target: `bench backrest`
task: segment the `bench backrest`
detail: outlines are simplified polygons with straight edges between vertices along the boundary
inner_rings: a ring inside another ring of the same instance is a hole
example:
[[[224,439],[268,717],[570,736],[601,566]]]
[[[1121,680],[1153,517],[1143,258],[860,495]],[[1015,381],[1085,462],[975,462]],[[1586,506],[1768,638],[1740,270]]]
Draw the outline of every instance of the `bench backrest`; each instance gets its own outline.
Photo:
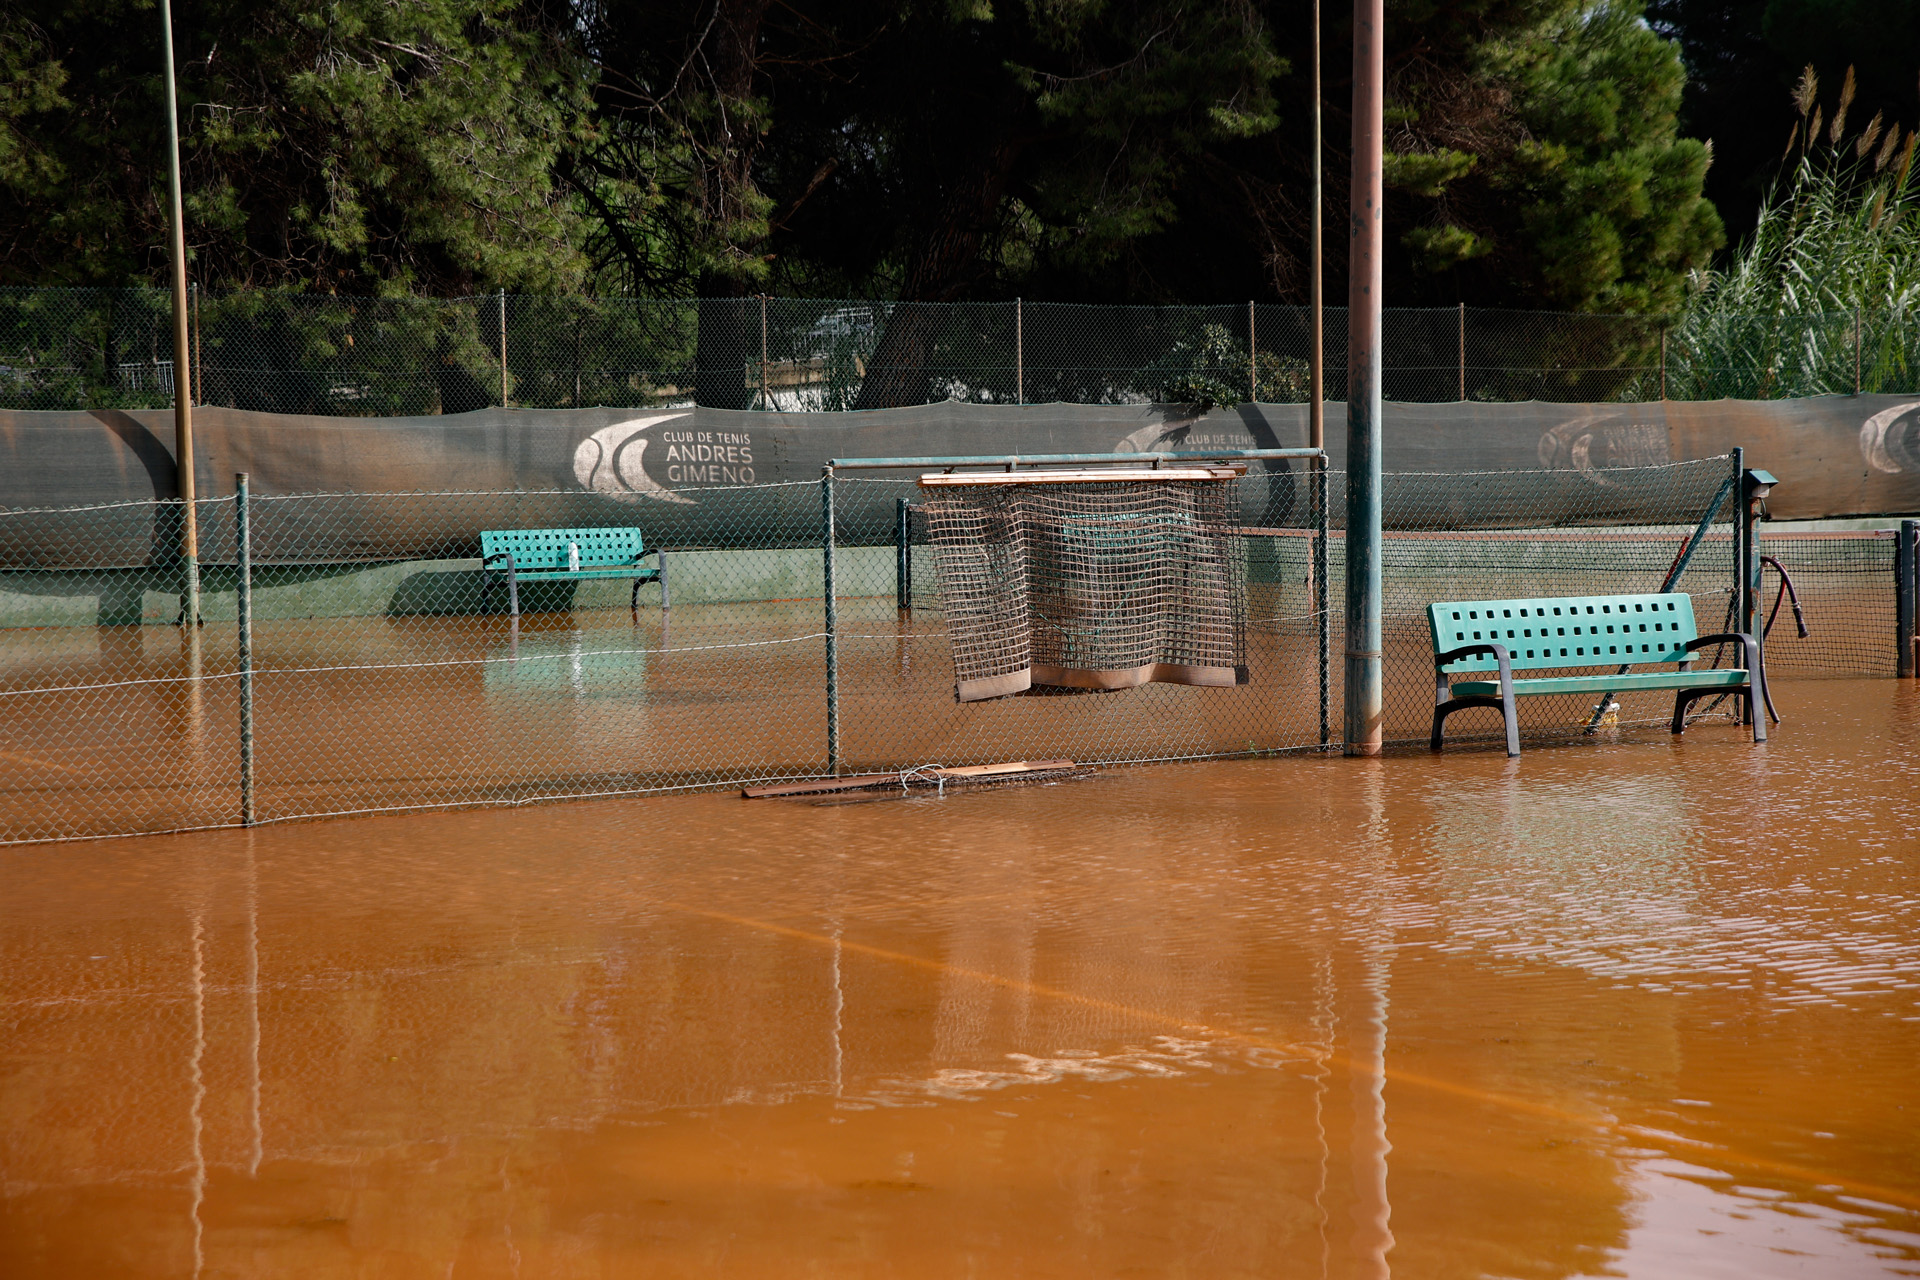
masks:
[[[580,568],[630,565],[638,561],[645,550],[641,532],[638,528],[576,528],[572,529],[520,529],[483,531],[481,535],[482,556],[487,558],[504,552],[512,555],[517,570],[565,569],[569,567],[568,544],[578,545]]]
[[[1429,614],[1434,654],[1479,642],[1499,642],[1507,647],[1514,670],[1686,661],[1685,644],[1698,636],[1690,595],[1682,593],[1579,597],[1443,602],[1430,605]],[[1444,667],[1448,673],[1495,671],[1499,663],[1489,654],[1459,660]]]

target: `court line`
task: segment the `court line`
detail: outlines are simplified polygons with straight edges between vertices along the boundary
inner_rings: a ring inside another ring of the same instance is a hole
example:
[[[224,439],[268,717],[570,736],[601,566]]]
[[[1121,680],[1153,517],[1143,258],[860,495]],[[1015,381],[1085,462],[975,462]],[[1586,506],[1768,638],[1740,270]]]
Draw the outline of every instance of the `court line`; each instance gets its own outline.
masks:
[[[1184,1031],[1202,1031],[1221,1038],[1306,1059],[1337,1063],[1348,1070],[1366,1069],[1348,1054],[1223,1028],[1185,1018],[993,973],[765,920],[658,899],[657,905],[686,914],[948,975],[968,978],[985,984],[1114,1013]],[[1714,1154],[1732,1163],[1820,1186],[1837,1187],[1874,1198],[1892,1207],[1920,1210],[1920,1193],[1896,1189],[1639,1125],[1612,1116],[1583,1113],[1553,1104],[1486,1090],[1388,1065],[1381,1073],[1395,1083],[1454,1096],[1544,1118],[1577,1124],[1648,1145],[1674,1145]]]

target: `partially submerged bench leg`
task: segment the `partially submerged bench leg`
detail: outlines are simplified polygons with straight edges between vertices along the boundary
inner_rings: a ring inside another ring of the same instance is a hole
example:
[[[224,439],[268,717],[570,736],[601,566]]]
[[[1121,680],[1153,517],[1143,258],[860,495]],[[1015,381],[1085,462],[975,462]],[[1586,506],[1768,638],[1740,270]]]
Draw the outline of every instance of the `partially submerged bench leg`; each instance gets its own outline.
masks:
[[[1730,693],[1742,699],[1743,723],[1751,723],[1753,742],[1764,744],[1767,740],[1766,717],[1759,713],[1752,684],[1731,688],[1682,690],[1677,693],[1671,729],[1675,735],[1684,733],[1686,726],[1686,716],[1692,703],[1702,698]]]
[[[1502,713],[1508,757],[1521,755],[1518,732],[1517,713],[1509,655],[1504,646],[1496,644],[1463,646],[1435,656],[1436,681],[1435,703],[1429,747],[1436,752],[1443,748],[1444,720],[1454,712],[1474,707],[1485,707],[1498,710]],[[1500,696],[1472,695],[1453,698],[1444,667],[1450,662],[1483,653],[1492,653],[1499,665]]]
[[[667,574],[664,551],[657,551],[658,567],[649,574],[636,577],[633,583],[630,606],[632,611],[637,615],[638,603],[638,594],[641,587],[651,582],[658,582],[662,590],[662,611],[671,609],[670,592]]]

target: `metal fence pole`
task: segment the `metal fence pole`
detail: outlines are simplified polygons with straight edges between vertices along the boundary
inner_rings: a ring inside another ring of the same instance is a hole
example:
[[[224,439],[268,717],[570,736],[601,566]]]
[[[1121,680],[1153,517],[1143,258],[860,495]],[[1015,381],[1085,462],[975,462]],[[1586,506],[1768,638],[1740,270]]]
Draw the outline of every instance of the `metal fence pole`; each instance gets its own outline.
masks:
[[[1901,678],[1914,678],[1920,671],[1920,607],[1920,522],[1903,519],[1897,530],[1894,562],[1896,582],[1896,674]]]
[[[1857,396],[1861,391],[1861,360],[1862,332],[1861,311],[1857,306],[1854,311],[1854,361],[1853,394]]]
[[[1312,551],[1313,605],[1317,646],[1319,697],[1319,743],[1324,748],[1331,740],[1330,709],[1330,683],[1331,623],[1329,605],[1329,475],[1325,456],[1311,460],[1315,526]]]
[[[1248,305],[1249,329],[1249,402],[1258,402],[1256,317],[1255,302],[1250,299]]]
[[[1668,399],[1667,384],[1667,326],[1663,321],[1659,330],[1659,376],[1660,398],[1663,402]]]
[[[504,290],[498,292],[500,354],[500,379],[502,408],[509,407],[509,387],[506,304]]]
[[[204,380],[201,369],[200,307],[197,281],[190,284],[192,335],[192,348],[193,352],[188,383],[191,401],[196,407],[204,403]]]
[[[1462,403],[1467,400],[1466,381],[1466,322],[1464,301],[1458,307],[1458,368],[1459,372],[1458,389],[1458,398]]]
[[[912,564],[909,519],[910,501],[904,497],[896,500],[896,582],[897,608],[909,611],[912,607],[912,586],[911,582]]]
[[[237,661],[239,684],[240,801],[242,825],[251,826],[255,820],[255,772],[254,675],[251,625],[252,617],[251,584],[251,535],[248,473],[240,472],[235,477],[235,518],[237,551],[236,582],[237,633]]]
[[[760,407],[763,411],[771,409],[769,390],[768,367],[769,356],[767,294],[760,295],[761,348],[759,366],[761,401]]]
[[[1383,743],[1382,463],[1381,459],[1383,227],[1384,0],[1354,0],[1351,223],[1349,283],[1348,433],[1346,479],[1345,621],[1343,750],[1349,756],[1378,756]]]
[[[1023,326],[1023,300],[1016,296],[1016,392],[1017,404],[1024,405],[1024,349]]]
[[[200,587],[198,565],[197,517],[192,423],[191,364],[181,171],[170,0],[161,0],[161,9],[169,151],[170,244],[174,341],[175,453],[178,497],[181,507],[179,550],[181,558],[181,624],[190,627],[200,625]]]
[[[834,492],[834,469],[831,464],[824,467],[821,485],[822,505],[823,581],[825,643],[827,774],[837,776],[840,768],[839,679],[837,641],[836,566]]]

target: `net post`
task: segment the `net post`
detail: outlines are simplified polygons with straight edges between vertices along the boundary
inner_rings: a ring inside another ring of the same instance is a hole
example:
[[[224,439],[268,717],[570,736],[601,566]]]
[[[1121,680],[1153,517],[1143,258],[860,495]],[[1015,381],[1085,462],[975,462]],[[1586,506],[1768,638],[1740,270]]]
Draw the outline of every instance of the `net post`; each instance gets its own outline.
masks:
[[[899,497],[896,501],[896,586],[897,608],[901,610],[910,610],[912,606],[911,572],[912,568],[909,519],[909,499]]]
[[[824,467],[821,481],[826,700],[827,774],[837,776],[840,770],[839,680],[837,640],[836,567],[834,493],[834,467],[829,464]]]
[[[1896,581],[1896,675],[1900,678],[1913,678],[1920,673],[1920,624],[1920,521],[1903,520],[1897,528],[1894,562]]]
[[[237,653],[239,708],[240,790],[240,821],[243,826],[252,826],[255,820],[255,767],[254,674],[252,636],[250,490],[248,472],[238,472],[235,477],[236,575]]]

